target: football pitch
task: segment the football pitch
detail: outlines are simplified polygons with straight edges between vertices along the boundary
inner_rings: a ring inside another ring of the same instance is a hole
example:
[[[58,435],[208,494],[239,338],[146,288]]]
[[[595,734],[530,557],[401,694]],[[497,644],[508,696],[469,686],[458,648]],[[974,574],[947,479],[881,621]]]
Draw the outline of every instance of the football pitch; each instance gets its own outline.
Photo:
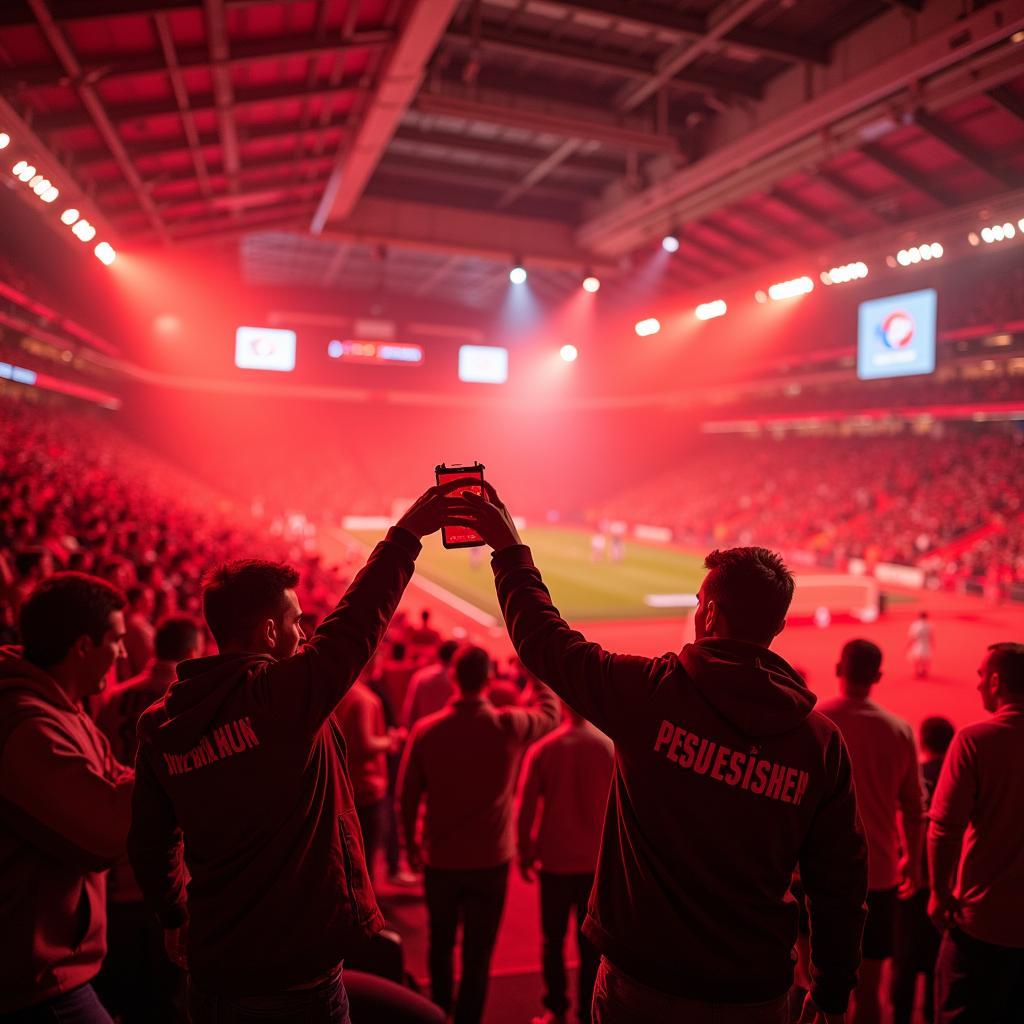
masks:
[[[606,619],[683,618],[687,609],[650,607],[644,599],[651,595],[695,594],[704,574],[702,559],[667,547],[626,540],[622,560],[614,562],[607,558],[591,561],[591,534],[581,530],[536,527],[523,531],[523,541],[531,547],[535,561],[561,614],[571,622]],[[444,550],[439,535],[425,538],[424,548],[417,561],[417,573],[483,611],[501,619],[487,549],[464,549]],[[380,537],[378,532],[353,532],[353,536],[371,547]]]

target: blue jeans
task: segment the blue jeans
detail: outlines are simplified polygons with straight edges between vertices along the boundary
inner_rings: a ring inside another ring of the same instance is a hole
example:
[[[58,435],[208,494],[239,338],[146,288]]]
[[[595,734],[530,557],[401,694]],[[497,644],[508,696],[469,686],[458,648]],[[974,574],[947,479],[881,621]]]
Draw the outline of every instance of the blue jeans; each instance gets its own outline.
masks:
[[[86,984],[54,998],[44,1003],[7,1014],[0,1014],[0,1024],[112,1024],[111,1017],[99,1001],[91,985]]]
[[[192,1024],[267,1024],[275,1021],[281,1024],[350,1024],[349,1003],[343,980],[340,976],[313,988],[287,991],[267,995],[244,997],[226,997],[202,991],[189,978],[188,995],[189,1014]]]

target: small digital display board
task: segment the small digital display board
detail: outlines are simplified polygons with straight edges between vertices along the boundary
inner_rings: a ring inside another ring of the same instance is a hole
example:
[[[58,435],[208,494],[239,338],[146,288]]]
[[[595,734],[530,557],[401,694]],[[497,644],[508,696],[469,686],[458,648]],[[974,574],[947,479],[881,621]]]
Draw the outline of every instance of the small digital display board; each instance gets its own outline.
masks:
[[[237,368],[289,372],[295,370],[296,356],[296,332],[289,330],[259,327],[239,326],[236,331],[235,364]]]
[[[933,288],[862,302],[858,309],[858,344],[857,375],[860,380],[929,374],[935,371],[937,293]]]
[[[464,345],[459,347],[458,372],[459,379],[464,382],[499,384],[505,383],[508,378],[508,348],[493,346]]]
[[[347,340],[333,339],[328,344],[328,356],[344,362],[374,365],[406,365],[417,366],[423,364],[424,356],[423,346],[415,343],[373,340],[346,339]]]

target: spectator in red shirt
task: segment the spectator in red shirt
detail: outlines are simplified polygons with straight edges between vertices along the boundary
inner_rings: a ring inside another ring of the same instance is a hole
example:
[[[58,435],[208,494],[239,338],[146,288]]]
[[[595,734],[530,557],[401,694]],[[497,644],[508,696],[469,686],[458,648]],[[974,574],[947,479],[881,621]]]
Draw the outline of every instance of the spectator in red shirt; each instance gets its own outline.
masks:
[[[441,643],[437,650],[437,662],[419,670],[412,676],[407,691],[401,721],[404,726],[410,728],[420,719],[443,709],[455,693],[455,687],[451,679],[450,664],[459,644],[453,640],[448,640]]]
[[[979,669],[979,690],[989,720],[960,729],[948,751],[931,806],[927,848],[933,889],[928,911],[935,925],[944,931],[936,968],[937,1024],[1019,1021],[1024,1002],[1024,643],[997,643],[990,647]]]
[[[614,759],[613,743],[571,708],[566,708],[566,722],[534,747],[528,756],[518,822],[519,866],[524,879],[533,882],[539,869],[543,945],[542,962],[546,992],[543,1001],[548,1013],[535,1019],[533,1024],[564,1024],[569,1006],[564,951],[569,914],[574,914],[580,962],[578,980],[577,1018],[583,1024],[591,1021],[591,1002],[600,956],[582,930],[596,866]]]
[[[449,1012],[454,1005],[454,1024],[478,1024],[483,1014],[490,963],[505,903],[509,864],[516,850],[512,831],[512,806],[519,763],[526,747],[558,725],[559,707],[550,689],[538,686],[535,706],[495,709],[483,695],[491,670],[490,656],[480,648],[466,645],[453,658],[453,671],[460,696],[444,710],[419,721],[409,737],[399,774],[400,811],[410,865],[414,870],[424,864],[424,880],[429,922],[429,960],[433,1001]],[[462,977],[457,999],[453,999],[453,958],[459,919],[462,923]],[[423,836],[418,835],[419,808],[424,801]]]
[[[420,625],[409,632],[408,637],[408,643],[413,646],[423,648],[435,648],[441,639],[440,633],[430,625],[431,612],[427,609],[423,609],[420,614]]]

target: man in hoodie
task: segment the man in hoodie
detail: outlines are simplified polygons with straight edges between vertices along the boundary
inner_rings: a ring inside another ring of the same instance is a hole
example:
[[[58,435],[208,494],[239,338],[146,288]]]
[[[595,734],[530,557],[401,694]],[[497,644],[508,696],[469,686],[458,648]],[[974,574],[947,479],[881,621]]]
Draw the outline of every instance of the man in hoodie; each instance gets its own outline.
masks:
[[[298,572],[288,566],[256,561],[230,562],[207,577],[203,612],[220,654],[183,663],[167,696],[142,715],[129,855],[143,893],[168,933],[168,948],[189,969],[189,1008],[193,1024],[227,1020],[304,1020],[346,1024],[350,1016],[341,971],[343,958],[384,925],[368,877],[343,738],[331,714],[374,652],[412,575],[421,537],[439,529],[445,520],[448,487],[428,490],[378,545],[337,606],[304,646],[297,595]]]
[[[592,1004],[596,1024],[656,1020],[713,1019],[778,1024],[788,1021],[788,994],[792,981],[798,910],[788,888],[799,865],[810,914],[812,988],[803,1007],[802,1021],[841,1021],[856,978],[867,884],[866,845],[857,814],[850,761],[837,727],[813,710],[815,700],[794,670],[768,647],[784,626],[794,581],[779,557],[764,548],[740,548],[709,554],[696,608],[696,643],[656,659],[611,654],[570,628],[560,617],[505,506],[489,486],[485,497],[466,494],[452,504],[455,517],[478,531],[492,548],[498,596],[514,644],[524,664],[616,744],[614,775],[599,861],[584,931],[603,955]]]
[[[85,698],[99,693],[116,660],[123,655],[125,597],[107,582],[78,572],[56,574],[38,585],[19,611],[23,649],[7,648],[0,652],[0,909],[0,1015],[17,1013],[19,1021],[65,1020],[71,1024],[109,1024],[110,1019],[89,984],[99,971],[106,949],[106,869],[124,853],[130,813],[132,773],[115,760],[106,739],[80,707]]]

